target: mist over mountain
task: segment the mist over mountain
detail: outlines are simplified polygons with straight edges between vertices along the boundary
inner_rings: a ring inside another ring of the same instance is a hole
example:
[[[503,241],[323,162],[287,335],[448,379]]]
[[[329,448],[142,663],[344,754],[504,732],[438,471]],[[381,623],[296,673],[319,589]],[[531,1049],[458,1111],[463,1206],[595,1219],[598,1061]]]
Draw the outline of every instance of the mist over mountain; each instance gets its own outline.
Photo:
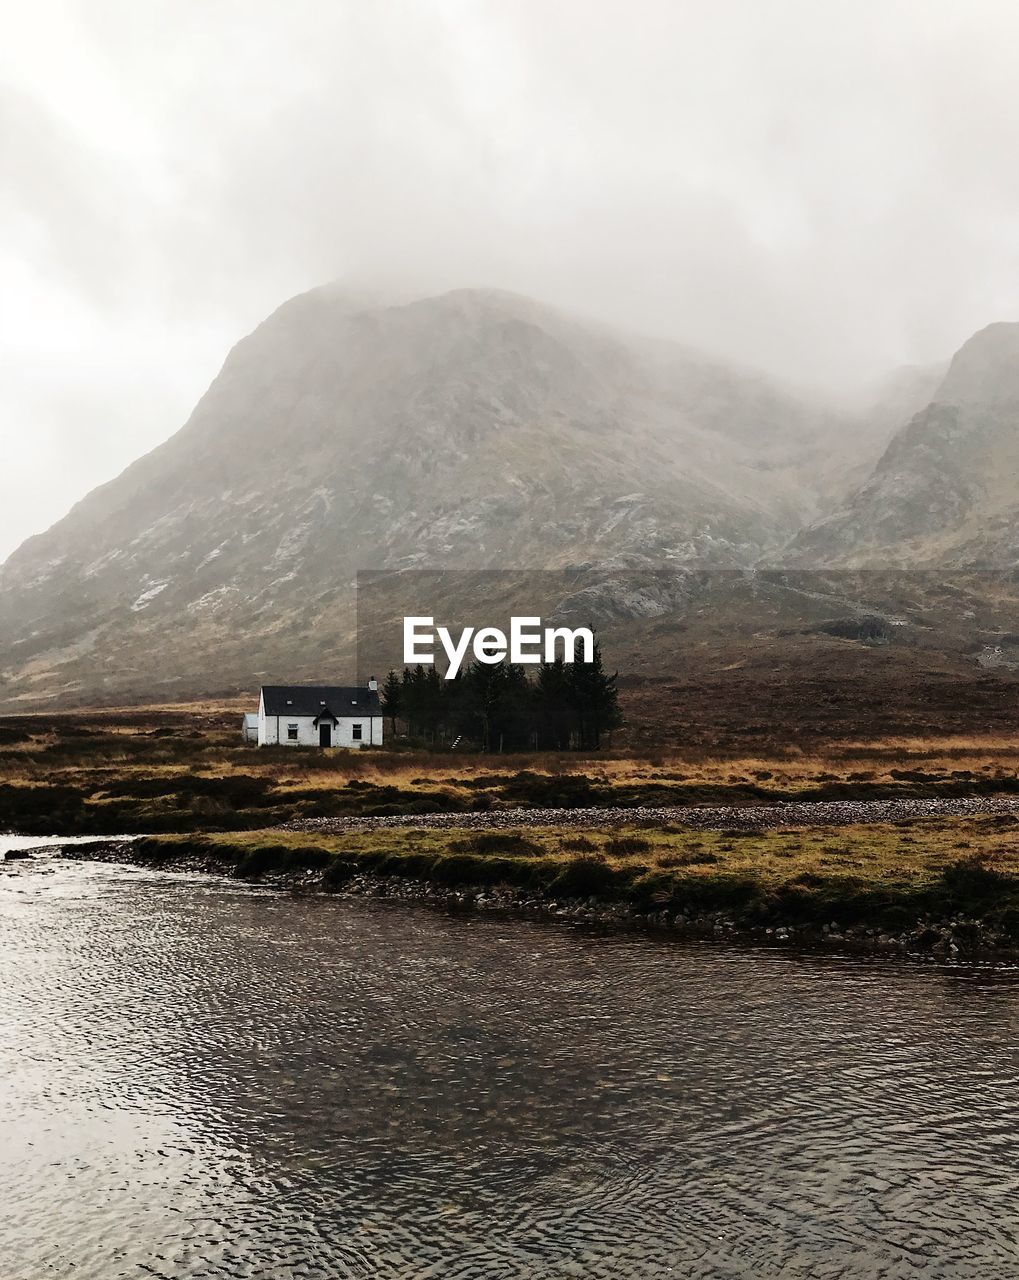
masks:
[[[957,565],[978,552],[979,521],[992,509],[1004,530],[1014,518],[1016,395],[1016,326],[992,326],[963,347],[930,403],[888,442],[892,416],[921,408],[939,371],[907,371],[891,379],[866,412],[836,411],[765,377],[672,343],[612,331],[523,297],[494,290],[463,290],[398,305],[382,305],[331,285],[293,298],[238,344],[180,432],[82,500],[58,525],[24,543],[0,570],[0,672],[5,702],[187,696],[256,684],[263,678],[307,679],[351,661],[354,575],[362,569],[603,567],[614,584],[642,569],[743,569],[788,563],[932,562],[951,547]]]
[[[958,351],[928,404],[897,431],[871,473],[830,517],[813,525],[796,538],[795,547],[802,564],[833,564],[846,567],[982,568],[1008,569],[1019,564],[1019,323],[995,323],[977,333]]]

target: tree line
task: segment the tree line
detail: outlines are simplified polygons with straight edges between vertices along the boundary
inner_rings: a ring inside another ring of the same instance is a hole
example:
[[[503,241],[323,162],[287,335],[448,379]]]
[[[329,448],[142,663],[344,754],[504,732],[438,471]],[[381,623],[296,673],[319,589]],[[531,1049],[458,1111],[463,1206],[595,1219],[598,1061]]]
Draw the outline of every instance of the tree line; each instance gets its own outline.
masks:
[[[534,679],[530,679],[522,666],[504,662],[489,665],[474,661],[451,680],[445,680],[434,666],[406,668],[400,673],[390,671],[381,692],[382,706],[395,734],[397,720],[403,721],[410,736],[448,743],[464,738],[484,751],[598,749],[604,737],[623,723],[618,704],[617,675],[605,673],[600,647],[596,641],[591,662],[565,663],[561,657],[539,666]]]

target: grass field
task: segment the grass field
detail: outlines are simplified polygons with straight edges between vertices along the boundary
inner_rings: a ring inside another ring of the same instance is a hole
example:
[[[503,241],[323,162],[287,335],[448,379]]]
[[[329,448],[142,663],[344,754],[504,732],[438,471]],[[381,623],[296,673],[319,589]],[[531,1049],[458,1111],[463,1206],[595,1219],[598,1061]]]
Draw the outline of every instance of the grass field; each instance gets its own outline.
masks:
[[[232,707],[163,707],[76,714],[68,717],[27,716],[0,720],[0,828],[40,834],[192,832],[265,828],[297,818],[471,811],[511,807],[566,807],[752,803],[796,799],[879,799],[897,796],[953,796],[1019,791],[1014,742],[1000,735],[837,741],[799,746],[792,741],[767,753],[713,752],[695,745],[637,752],[487,755],[418,749],[317,752],[247,747],[238,740],[237,717]]]
[[[790,800],[949,797],[1019,792],[1013,741],[1000,734],[788,742],[767,752],[709,751],[698,745],[580,754],[481,755],[411,748],[329,752],[259,749],[241,744],[235,707],[186,705],[81,713],[67,717],[27,716],[0,720],[0,829],[43,835],[143,833],[132,855],[158,862],[207,862],[245,877],[302,871],[336,888],[365,873],[445,885],[502,885],[533,894],[625,902],[640,910],[673,912],[724,911],[748,921],[864,921],[884,929],[951,912],[973,916],[1019,938],[1019,826],[1011,815],[913,818],[904,821],[764,831],[701,831],[674,825],[570,828],[544,825],[509,831],[445,830],[390,828],[331,835],[282,831],[279,825],[297,819],[448,813],[468,815],[503,809],[563,809],[673,805],[742,805]]]
[[[867,924],[897,930],[928,916],[964,915],[978,918],[1019,940],[1019,819],[1010,815],[753,832],[693,831],[679,827],[588,829],[540,827],[519,831],[389,829],[330,835],[275,831],[151,838],[137,843],[132,856],[158,864],[189,859],[227,867],[242,878],[307,871],[321,876],[326,886],[339,889],[359,874],[411,877],[442,886],[506,885],[547,896],[622,901],[646,910],[692,913],[723,910],[746,922]]]

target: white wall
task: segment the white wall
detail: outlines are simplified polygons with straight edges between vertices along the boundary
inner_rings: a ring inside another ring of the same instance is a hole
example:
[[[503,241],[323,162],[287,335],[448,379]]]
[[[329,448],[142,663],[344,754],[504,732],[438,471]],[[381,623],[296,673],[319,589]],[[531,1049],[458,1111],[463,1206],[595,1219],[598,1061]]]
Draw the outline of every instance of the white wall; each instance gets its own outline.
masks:
[[[340,718],[339,723],[333,730],[333,745],[356,748],[365,745],[381,745],[383,740],[383,718],[379,716],[368,716],[360,717],[353,716]],[[362,737],[360,741],[353,740],[352,731],[354,724],[362,725]]]
[[[315,717],[289,715],[265,716],[263,706],[260,702],[258,745],[273,745],[319,747],[319,728],[315,723]],[[357,748],[363,745],[383,745],[383,717],[366,715],[362,717],[343,717],[332,731],[332,746]],[[288,727],[291,723],[298,726],[297,742],[288,739]],[[352,731],[355,724],[362,724],[362,738],[359,742],[353,738]]]

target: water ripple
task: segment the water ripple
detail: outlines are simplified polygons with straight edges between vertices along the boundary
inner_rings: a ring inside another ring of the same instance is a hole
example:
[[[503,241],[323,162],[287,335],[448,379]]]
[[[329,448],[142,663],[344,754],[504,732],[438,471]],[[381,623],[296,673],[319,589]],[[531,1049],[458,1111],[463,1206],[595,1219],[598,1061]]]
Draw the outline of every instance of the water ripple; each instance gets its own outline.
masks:
[[[5,1203],[0,1225],[0,1276],[14,1280],[73,1275],[85,1280],[131,1277],[444,1277],[761,1277],[888,1280],[924,1276],[1014,1280],[1019,1276],[1019,973],[678,944],[326,898],[297,899],[228,883],[57,861],[13,864],[0,876],[0,1067],[6,1087],[0,1141]]]

